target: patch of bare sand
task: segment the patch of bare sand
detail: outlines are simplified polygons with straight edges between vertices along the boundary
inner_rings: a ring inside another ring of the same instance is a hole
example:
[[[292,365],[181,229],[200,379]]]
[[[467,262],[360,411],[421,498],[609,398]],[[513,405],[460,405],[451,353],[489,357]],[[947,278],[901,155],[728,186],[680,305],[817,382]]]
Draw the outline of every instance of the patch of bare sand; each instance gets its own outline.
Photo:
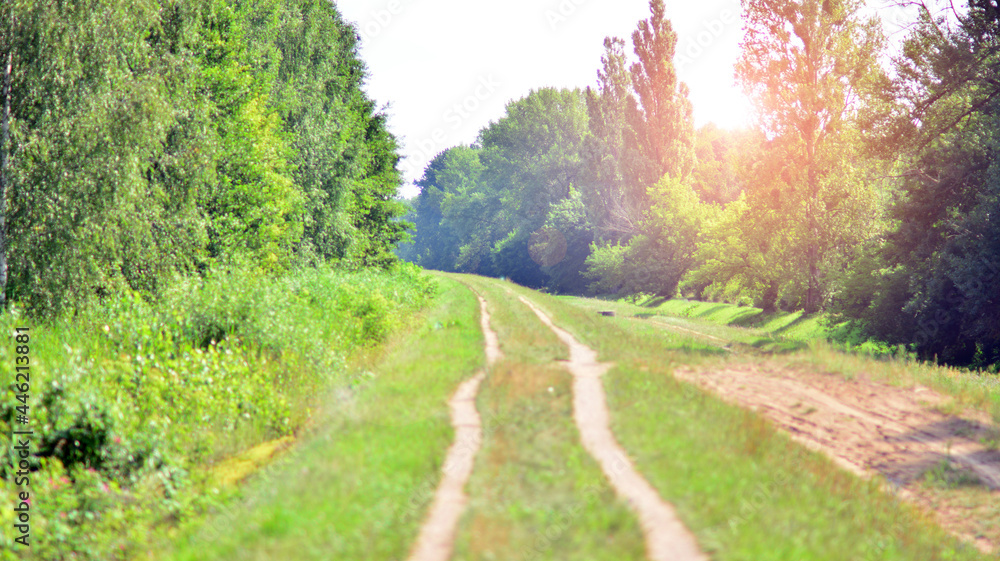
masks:
[[[975,543],[982,551],[993,552],[1000,546],[1000,528],[979,522],[965,495],[933,488],[925,483],[925,473],[947,462],[981,481],[985,503],[1000,501],[1000,451],[987,449],[980,442],[996,432],[986,420],[972,415],[958,416],[945,414],[947,398],[925,387],[900,388],[858,377],[850,381],[836,375],[794,370],[769,363],[731,365],[706,371],[676,370],[675,377],[711,390],[726,400],[759,412],[804,445],[824,453],[844,468],[865,477],[881,474],[902,498],[920,506],[933,515],[945,529]]]

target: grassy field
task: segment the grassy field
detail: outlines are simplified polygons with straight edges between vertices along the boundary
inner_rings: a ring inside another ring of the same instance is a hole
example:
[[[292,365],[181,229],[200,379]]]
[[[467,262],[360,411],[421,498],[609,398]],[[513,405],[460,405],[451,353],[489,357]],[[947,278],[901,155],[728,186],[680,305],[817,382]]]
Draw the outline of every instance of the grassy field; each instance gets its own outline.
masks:
[[[844,472],[822,455],[808,451],[774,429],[762,417],[729,405],[697,388],[675,381],[670,373],[678,365],[729,360],[728,353],[692,334],[669,330],[629,317],[604,318],[594,313],[594,303],[577,304],[508,285],[518,293],[531,298],[555,317],[555,321],[616,365],[605,377],[615,434],[662,496],[673,504],[703,546],[715,559],[777,560],[782,559],[810,560],[985,559],[977,550],[952,538],[913,508],[882,492],[878,482],[866,481]]]
[[[440,476],[441,463],[453,436],[446,401],[457,385],[484,365],[477,301],[467,289],[448,279],[441,279],[441,294],[412,330],[387,344],[385,356],[374,355],[353,367],[364,374],[356,388],[333,395],[326,412],[318,417],[315,431],[303,440],[296,450],[249,482],[243,498],[180,540],[175,552],[156,557],[166,559],[398,559],[406,556]]]
[[[558,363],[569,355],[565,347],[516,296],[529,297],[565,328],[615,366],[604,378],[615,435],[643,474],[676,509],[706,552],[715,560],[974,560],[986,557],[947,534],[913,508],[884,493],[878,481],[861,480],[790,440],[758,415],[733,406],[672,376],[675,367],[705,367],[760,358],[852,376],[863,374],[900,384],[923,383],[951,393],[955,406],[1000,411],[996,378],[914,363],[908,357],[877,359],[807,339],[812,324],[787,317],[749,327],[725,324],[749,319],[730,309],[644,307],[622,302],[548,296],[505,282],[464,275],[435,275],[437,289],[430,301],[406,295],[398,281],[373,279],[343,286],[320,279],[291,281],[289,297],[277,286],[257,305],[252,288],[231,297],[209,290],[184,305],[174,320],[160,320],[193,345],[222,333],[231,346],[210,344],[207,351],[218,364],[200,376],[245,376],[214,385],[197,384],[188,400],[164,400],[170,385],[132,405],[192,424],[190,408],[199,402],[217,417],[201,435],[179,426],[164,450],[201,450],[186,465],[192,481],[182,485],[153,470],[127,486],[96,470],[47,471],[38,494],[58,499],[42,507],[39,527],[43,537],[62,527],[47,521],[63,512],[100,515],[64,523],[78,533],[97,527],[84,550],[67,534],[35,558],[58,558],[68,551],[83,559],[403,559],[408,554],[438,482],[445,453],[453,438],[446,401],[460,383],[485,366],[475,290],[485,297],[505,357],[488,372],[477,400],[485,436],[467,491],[471,499],[460,526],[453,559],[638,559],[644,556],[643,536],[630,509],[615,496],[598,467],[582,447],[572,417],[571,377]],[[179,343],[156,340],[152,312],[128,310],[105,333],[117,354],[122,345],[149,345],[155,364],[124,362],[95,342],[81,352],[90,368],[121,369],[145,384],[162,379],[169,356],[153,352]],[[310,346],[306,335],[271,331],[281,327],[260,313],[280,305],[283,297],[302,303],[295,322],[340,347]],[[231,402],[213,388],[259,393],[261,422],[234,427],[222,424]],[[1000,517],[980,488],[962,488],[976,517]],[[325,361],[334,368],[328,377],[294,377],[289,368]],[[51,339],[39,337],[38,355],[55,365],[59,354]],[[304,343],[298,355],[275,347],[283,337]],[[142,422],[108,435],[139,438]],[[284,393],[269,393],[271,378],[289,382]],[[161,498],[191,493],[183,509]],[[951,485],[944,471],[926,485]],[[106,394],[73,392],[106,404]],[[596,310],[616,310],[617,317],[600,317]],[[59,483],[61,473],[73,474],[71,482]]]

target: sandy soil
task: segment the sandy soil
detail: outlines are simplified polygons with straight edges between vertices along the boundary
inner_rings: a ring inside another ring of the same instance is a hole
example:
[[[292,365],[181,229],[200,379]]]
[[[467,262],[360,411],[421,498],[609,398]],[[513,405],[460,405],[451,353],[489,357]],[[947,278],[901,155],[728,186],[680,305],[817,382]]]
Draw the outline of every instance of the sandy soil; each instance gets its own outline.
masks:
[[[1000,535],[985,535],[961,495],[930,488],[924,481],[924,474],[946,461],[959,473],[980,480],[987,501],[1000,501],[1000,451],[986,449],[980,442],[995,437],[995,428],[989,426],[989,420],[971,415],[958,416],[945,414],[947,398],[925,387],[900,388],[858,377],[851,381],[836,375],[794,370],[769,363],[756,364],[735,364],[707,371],[678,370],[674,376],[712,390],[727,400],[762,413],[798,441],[829,456],[844,468],[866,477],[881,475],[900,496],[925,508],[947,529],[988,552],[995,551],[1000,543]]]
[[[458,523],[468,501],[464,488],[472,472],[475,457],[482,443],[482,424],[474,402],[479,386],[485,377],[485,372],[480,372],[461,384],[449,402],[452,426],[455,430],[455,439],[447,454],[442,470],[442,478],[435,492],[428,516],[422,525],[413,549],[408,561],[446,561],[451,557]],[[477,294],[481,309],[481,324],[485,339],[485,349],[488,367],[492,365],[502,357],[496,333],[491,329],[485,300]]]
[[[637,514],[645,537],[647,556],[653,561],[704,561],[708,558],[701,552],[694,537],[677,517],[673,507],[664,501],[657,492],[636,470],[625,452],[614,438],[609,426],[609,416],[601,378],[612,364],[597,362],[597,353],[579,342],[569,333],[554,325],[546,315],[527,300],[520,298],[570,349],[570,359],[566,364],[573,376],[574,418],[579,429],[584,447],[596,460],[619,496],[623,498]]]

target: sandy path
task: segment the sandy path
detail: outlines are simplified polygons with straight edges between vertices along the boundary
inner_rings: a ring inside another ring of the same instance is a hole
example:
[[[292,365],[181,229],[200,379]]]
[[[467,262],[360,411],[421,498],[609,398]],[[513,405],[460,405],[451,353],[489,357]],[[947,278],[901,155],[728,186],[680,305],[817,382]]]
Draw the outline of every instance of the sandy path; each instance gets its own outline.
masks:
[[[948,401],[945,397],[923,387],[901,388],[863,379],[846,380],[838,376],[789,369],[766,364],[739,364],[703,372],[679,369],[674,373],[676,377],[710,389],[729,401],[760,412],[804,445],[827,454],[840,466],[865,477],[880,474],[890,482],[901,497],[930,509],[945,528],[974,541],[983,551],[995,550],[998,544],[995,536],[979,536],[968,525],[969,513],[958,498],[953,505],[946,499],[931,497],[921,482],[924,473],[947,459],[976,477],[996,495],[1000,495],[1000,451],[987,449],[980,443],[994,431],[987,421],[942,414],[936,407]]]
[[[700,550],[694,537],[679,520],[674,510],[635,469],[627,455],[615,439],[610,429],[608,412],[601,377],[612,365],[597,361],[597,353],[579,342],[569,333],[553,324],[549,317],[524,298],[519,298],[570,348],[570,358],[567,365],[573,377],[573,402],[574,418],[580,432],[584,447],[599,463],[602,470],[620,497],[624,498],[638,515],[645,538],[648,557],[654,561],[703,561],[708,559]]]
[[[449,401],[452,425],[455,430],[455,439],[448,451],[442,470],[442,479],[435,492],[429,514],[422,526],[408,561],[446,561],[451,557],[458,523],[468,501],[464,488],[472,472],[475,458],[483,439],[481,420],[476,408],[475,401],[479,386],[485,377],[485,372],[481,372],[462,383]],[[485,339],[485,350],[488,368],[502,357],[496,333],[491,329],[485,300],[477,294],[481,310],[481,324]]]

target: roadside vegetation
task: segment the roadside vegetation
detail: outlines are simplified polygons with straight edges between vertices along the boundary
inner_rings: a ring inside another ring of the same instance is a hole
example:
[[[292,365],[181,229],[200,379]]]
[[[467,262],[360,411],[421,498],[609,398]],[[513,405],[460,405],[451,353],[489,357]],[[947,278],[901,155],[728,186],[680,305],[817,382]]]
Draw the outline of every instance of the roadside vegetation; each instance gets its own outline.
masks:
[[[349,388],[361,381],[348,368],[352,356],[382,344],[431,300],[434,283],[415,267],[403,264],[388,271],[347,272],[330,268],[308,269],[269,279],[234,271],[222,271],[172,287],[155,305],[138,297],[113,301],[64,320],[33,324],[31,335],[32,382],[31,423],[35,452],[31,458],[32,522],[32,548],[17,553],[11,532],[4,532],[0,556],[5,559],[106,559],[132,557],[151,545],[155,532],[184,522],[217,503],[222,486],[214,467],[229,457],[261,443],[299,434],[333,389]],[[13,389],[6,388],[0,411],[0,430],[5,440],[16,426]],[[0,470],[2,495],[12,501],[16,490],[11,465],[15,451],[4,443],[6,463]],[[0,318],[0,329],[7,333],[23,323],[16,310]],[[0,361],[13,364],[13,349],[0,345]],[[3,509],[0,519],[5,526],[14,524],[12,509]]]
[[[353,383],[328,394],[314,424],[293,452],[250,479],[240,497],[214,511],[207,519],[178,534],[176,547],[150,557],[160,559],[403,559],[409,551],[441,475],[442,463],[453,438],[447,401],[459,383],[484,366],[483,337],[479,327],[478,304],[473,294],[453,280],[439,279],[440,288],[431,304],[379,348],[351,362],[347,371]]]
[[[18,493],[29,493],[31,547],[15,543],[13,508],[0,508],[0,559],[125,559],[146,552],[162,533],[186,524],[228,499],[232,486],[300,436],[325,396],[358,383],[349,375],[352,358],[382,345],[433,299],[434,285],[416,266],[399,264],[391,252],[405,235],[404,205],[394,197],[401,182],[396,142],[376,104],[363,89],[368,70],[359,56],[358,35],[333,3],[320,0],[269,0],[247,4],[208,0],[47,2],[0,1],[0,330],[5,333],[0,359],[5,376],[0,392],[0,500],[13,507]],[[24,459],[15,448],[12,429],[32,430]],[[21,459],[27,462],[28,479],[14,477]]]

